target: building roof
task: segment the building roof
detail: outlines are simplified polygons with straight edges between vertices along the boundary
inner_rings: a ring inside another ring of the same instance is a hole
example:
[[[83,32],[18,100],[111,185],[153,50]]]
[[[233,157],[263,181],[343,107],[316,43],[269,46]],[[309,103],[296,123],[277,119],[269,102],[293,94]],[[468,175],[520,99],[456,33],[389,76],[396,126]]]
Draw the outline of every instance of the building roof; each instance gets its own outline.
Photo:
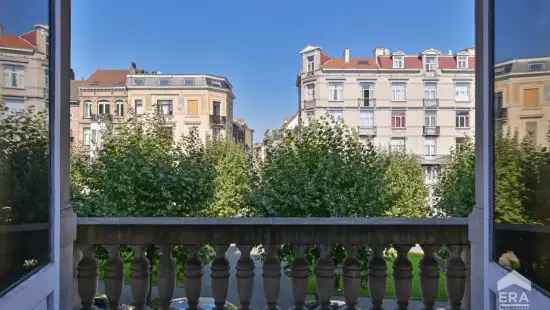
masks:
[[[32,49],[35,47],[31,42],[24,38],[23,37],[11,34],[3,33],[4,34],[0,34],[0,47],[14,48],[25,49]],[[36,42],[36,38],[35,40],[32,42]]]
[[[38,32],[35,30],[28,32],[21,35],[19,36],[22,38],[27,41],[34,46],[37,46],[38,36]]]
[[[345,60],[341,58],[329,58],[321,64],[323,68],[352,69],[356,68],[361,69],[377,69],[378,67],[375,60],[370,58],[362,57],[352,57],[349,62],[345,62]]]
[[[126,69],[121,70],[117,69],[98,69],[86,80],[84,82],[81,86],[100,87],[122,87],[126,85],[126,79],[128,74],[128,70]]]

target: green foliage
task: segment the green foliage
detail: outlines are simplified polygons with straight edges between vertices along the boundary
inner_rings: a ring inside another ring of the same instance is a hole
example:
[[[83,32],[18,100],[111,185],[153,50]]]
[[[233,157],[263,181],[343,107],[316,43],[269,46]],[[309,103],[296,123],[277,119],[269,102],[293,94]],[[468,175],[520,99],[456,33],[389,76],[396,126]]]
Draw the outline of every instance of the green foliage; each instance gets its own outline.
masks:
[[[9,112],[1,103],[0,106],[0,223],[13,222],[17,223],[44,222],[48,221],[49,213],[49,169],[50,165],[49,154],[49,135],[47,115],[45,111],[29,110],[18,113]]]
[[[391,154],[386,154],[384,180],[385,197],[388,207],[384,214],[385,216],[408,217],[426,217],[430,211],[427,202],[428,192],[424,182],[424,172],[421,166],[414,156],[403,153],[393,153]]]
[[[434,191],[434,193],[438,199],[438,207],[450,216],[465,217],[471,212],[475,203],[475,183],[474,179],[475,167],[475,156],[474,145],[471,140],[467,139],[465,143],[459,148],[452,150],[449,162],[440,175],[438,183]]]
[[[406,155],[392,156],[377,153],[371,145],[365,145],[360,142],[355,132],[346,127],[342,123],[324,119],[312,123],[298,131],[288,131],[281,135],[281,140],[268,144],[266,161],[260,168],[259,179],[254,197],[254,205],[258,215],[269,216],[314,217],[349,216],[381,216],[389,214],[399,216],[420,216],[425,213],[425,205],[426,191],[423,184],[423,173],[415,159]],[[391,188],[387,184],[402,186],[399,190]],[[400,168],[410,169],[405,172],[398,172]]]

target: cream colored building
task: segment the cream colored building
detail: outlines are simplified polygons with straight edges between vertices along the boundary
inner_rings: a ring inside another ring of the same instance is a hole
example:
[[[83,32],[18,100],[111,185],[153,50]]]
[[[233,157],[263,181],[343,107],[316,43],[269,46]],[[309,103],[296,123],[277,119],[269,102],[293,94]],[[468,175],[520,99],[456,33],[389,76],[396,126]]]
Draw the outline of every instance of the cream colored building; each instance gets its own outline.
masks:
[[[521,139],[528,137],[537,145],[550,145],[550,57],[538,57],[534,58],[525,58],[509,60],[499,63],[495,66],[495,109],[497,124],[502,124],[502,133]]]
[[[299,115],[304,125],[313,118],[329,115],[356,129],[362,141],[369,142],[380,149],[393,151],[402,150],[418,156],[426,171],[426,180],[429,185],[435,182],[440,166],[446,162],[452,148],[464,141],[465,137],[474,137],[474,128],[475,58],[473,49],[467,49],[454,53],[450,52],[446,54],[434,49],[429,49],[417,54],[407,54],[401,51],[392,52],[384,48],[376,48],[371,57],[352,57],[349,50],[345,49],[342,58],[329,57],[320,47],[308,46],[300,52],[302,59],[302,67],[298,75],[297,86],[299,90]]]
[[[132,110],[137,114],[157,111],[162,114],[171,126],[172,134],[175,140],[196,130],[201,139],[205,141],[210,138],[215,139],[223,138],[229,140],[233,139],[233,103],[234,97],[232,86],[225,77],[203,74],[130,74],[127,78],[128,101]]]
[[[48,100],[48,90],[49,86],[48,75],[49,66],[48,59],[48,37],[49,31],[48,26],[42,25],[35,25],[31,31],[22,34],[16,35],[8,33],[0,26],[0,100],[10,111],[22,111],[32,107],[36,109],[42,109],[47,108]]]

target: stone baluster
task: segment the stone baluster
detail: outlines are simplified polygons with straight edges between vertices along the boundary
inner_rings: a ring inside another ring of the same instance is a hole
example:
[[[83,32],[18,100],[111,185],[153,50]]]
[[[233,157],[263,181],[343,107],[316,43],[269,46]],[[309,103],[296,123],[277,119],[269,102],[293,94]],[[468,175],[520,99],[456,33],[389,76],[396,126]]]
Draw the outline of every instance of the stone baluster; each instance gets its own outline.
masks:
[[[408,253],[410,249],[411,245],[396,245],[395,248],[397,252],[397,257],[395,261],[393,266],[394,270],[393,272],[394,284],[395,292],[398,305],[398,309],[407,309],[411,293],[413,273],[413,268],[411,263],[408,258]]]
[[[346,308],[350,310],[357,309],[357,301],[360,293],[361,279],[361,265],[357,257],[358,249],[356,245],[351,245],[347,247],[347,256],[343,264],[344,293],[345,300],[346,304]]]
[[[98,272],[97,267],[97,261],[95,255],[95,246],[86,246],[82,248],[83,256],[77,268],[78,272],[78,289],[83,309],[87,310],[92,308],[97,287]]]
[[[108,260],[105,264],[105,288],[107,297],[108,297],[110,309],[118,309],[119,304],[123,285],[123,262],[120,256],[120,247],[117,245],[113,246],[105,246],[108,252],[109,256]]]
[[[438,290],[439,274],[439,268],[438,263],[434,256],[434,252],[437,246],[431,245],[423,245],[422,247],[424,255],[420,263],[420,280],[422,295],[423,302],[425,309],[429,310],[434,309],[435,302],[437,297]]]
[[[245,310],[250,309],[250,305],[251,299],[253,295],[254,277],[254,269],[255,267],[254,262],[250,255],[250,252],[253,246],[247,245],[240,245],[239,247],[241,254],[236,267],[237,288],[239,296],[240,309]]]
[[[160,303],[161,309],[165,310],[169,310],[170,305],[170,301],[172,300],[175,286],[176,276],[176,264],[175,260],[172,255],[172,245],[161,245],[160,247],[158,271],[158,286]]]
[[[464,295],[462,301],[462,305],[464,310],[469,310],[470,308],[471,288],[470,267],[471,269],[470,260],[470,247],[468,246],[463,246],[462,249],[461,258],[465,265],[466,274],[465,283],[465,290]]]
[[[368,266],[368,282],[373,308],[374,309],[382,309],[383,299],[384,299],[387,270],[386,263],[383,256],[383,247],[377,246],[372,248],[372,255],[369,261]]]
[[[190,310],[196,310],[198,309],[200,294],[201,294],[202,280],[203,273],[202,272],[202,264],[198,254],[201,247],[197,246],[191,248],[191,254],[188,258],[186,262],[184,267],[185,285],[186,296],[188,300],[188,306]]]
[[[304,309],[305,305],[307,290],[308,283],[309,269],[307,261],[305,255],[307,247],[303,245],[298,245],[296,248],[296,256],[292,264],[290,274],[292,286],[292,290],[294,298],[294,309],[299,310]]]
[[[280,288],[281,269],[280,262],[277,256],[279,247],[276,245],[264,245],[265,253],[265,259],[263,265],[263,277],[264,293],[266,301],[266,308],[270,310],[278,309],[277,305],[279,296]]]
[[[133,299],[133,303],[136,310],[141,310],[146,309],[145,307],[150,284],[149,281],[150,264],[145,254],[145,246],[131,246],[134,252],[133,259],[131,267],[131,288]]]
[[[466,269],[465,265],[460,256],[462,250],[460,246],[449,246],[450,255],[447,261],[446,280],[446,286],[449,303],[450,308],[454,310],[460,310],[463,296],[465,291]]]
[[[229,274],[229,263],[225,255],[226,250],[228,246],[220,245],[216,245],[215,248],[216,256],[211,265],[212,294],[215,302],[216,309],[225,309],[226,298],[227,296]]]
[[[330,309],[330,298],[334,295],[335,285],[335,264],[330,252],[331,248],[330,245],[320,245],[320,257],[316,264],[315,269],[315,273],[317,284],[317,291],[319,298],[319,305],[321,310]]]

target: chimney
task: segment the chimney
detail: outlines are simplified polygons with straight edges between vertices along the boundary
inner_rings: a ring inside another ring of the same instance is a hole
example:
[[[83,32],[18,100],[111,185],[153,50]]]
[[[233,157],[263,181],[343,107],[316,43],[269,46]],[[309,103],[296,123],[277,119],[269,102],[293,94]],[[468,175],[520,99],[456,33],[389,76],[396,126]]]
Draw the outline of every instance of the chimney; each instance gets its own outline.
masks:
[[[452,50],[449,49],[448,54],[450,56],[454,55],[453,54]]]
[[[380,47],[378,47],[374,49],[374,57],[377,58],[379,56],[388,56],[390,54],[390,50],[386,48]]]
[[[345,48],[344,51],[344,59],[346,63],[349,63],[350,61],[350,52],[349,48]]]

